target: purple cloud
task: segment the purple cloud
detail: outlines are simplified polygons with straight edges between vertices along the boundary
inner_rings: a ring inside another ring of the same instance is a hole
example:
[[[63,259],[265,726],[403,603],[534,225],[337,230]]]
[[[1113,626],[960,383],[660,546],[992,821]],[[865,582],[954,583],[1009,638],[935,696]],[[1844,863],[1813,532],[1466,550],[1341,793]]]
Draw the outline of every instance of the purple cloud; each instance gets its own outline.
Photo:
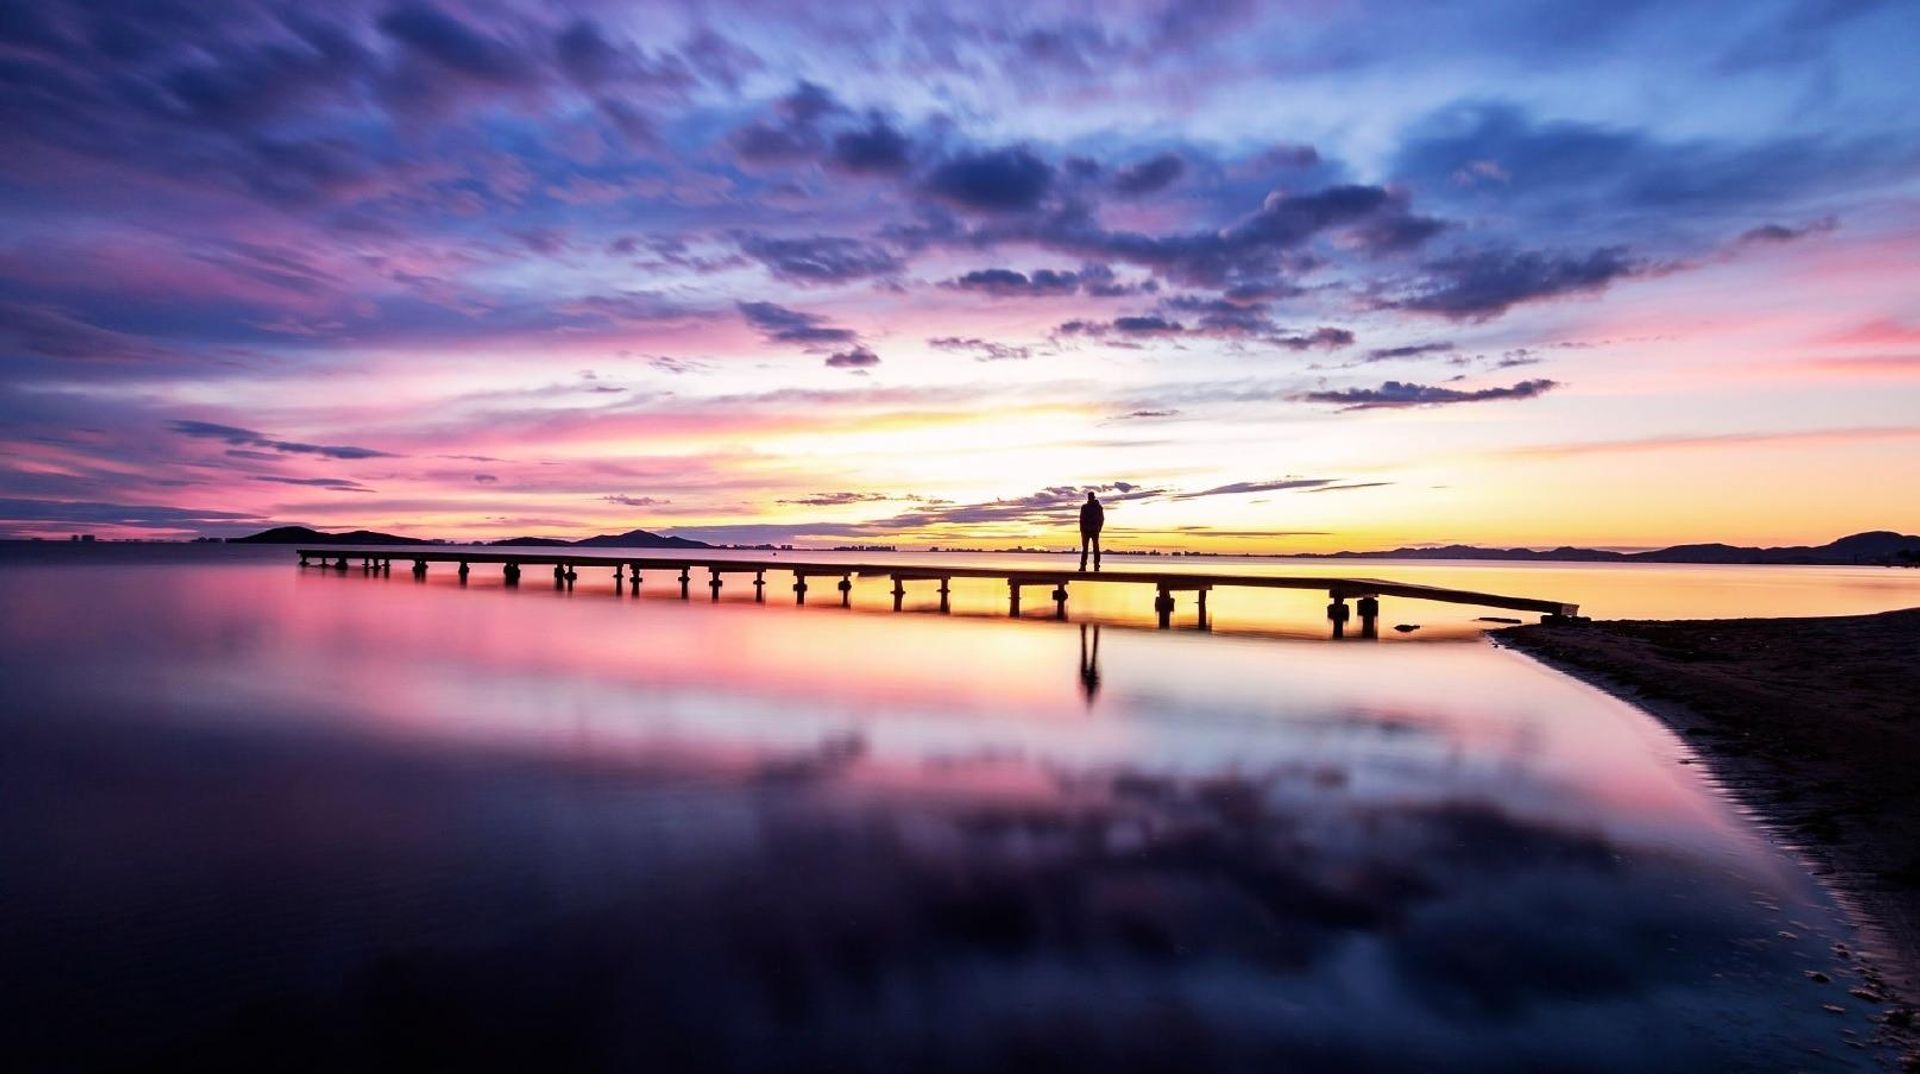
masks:
[[[1508,387],[1495,387],[1473,390],[1461,390],[1396,381],[1386,381],[1378,389],[1358,388],[1303,393],[1295,397],[1302,401],[1335,404],[1346,410],[1401,408],[1514,399],[1527,399],[1536,397],[1561,386],[1558,382],[1547,379],[1534,379],[1520,382]]]

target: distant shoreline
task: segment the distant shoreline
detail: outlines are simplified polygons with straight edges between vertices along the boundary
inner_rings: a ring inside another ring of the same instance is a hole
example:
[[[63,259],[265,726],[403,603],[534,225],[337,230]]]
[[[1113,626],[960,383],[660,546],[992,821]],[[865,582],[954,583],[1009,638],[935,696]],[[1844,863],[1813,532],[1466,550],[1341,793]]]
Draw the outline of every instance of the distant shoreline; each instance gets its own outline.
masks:
[[[1492,638],[1637,705],[1668,724],[1711,762],[1727,789],[1793,843],[1863,916],[1867,934],[1885,947],[1872,960],[1883,975],[1885,1001],[1920,996],[1920,779],[1920,663],[1920,608],[1870,615],[1794,619],[1620,620],[1575,626],[1531,625],[1496,631]]]
[[[1920,535],[1868,530],[1818,546],[1752,547],[1717,544],[1692,544],[1639,552],[1567,547],[1548,550],[1524,548],[1495,549],[1464,545],[1405,547],[1382,551],[1296,552],[1260,551],[1243,552],[1107,548],[1106,555],[1148,558],[1214,558],[1516,563],[1721,565],[1736,566],[1870,566],[1920,568]],[[1004,554],[1075,555],[1075,546],[995,548],[936,546],[914,548],[882,544],[818,547],[789,544],[720,544],[638,530],[573,540],[537,537],[470,542],[414,538],[363,530],[330,534],[303,527],[282,527],[242,537],[171,540],[97,540],[90,534],[69,539],[0,538],[0,542],[40,545],[77,544],[192,544],[311,545],[485,547],[671,548],[736,551],[836,552],[992,555]]]

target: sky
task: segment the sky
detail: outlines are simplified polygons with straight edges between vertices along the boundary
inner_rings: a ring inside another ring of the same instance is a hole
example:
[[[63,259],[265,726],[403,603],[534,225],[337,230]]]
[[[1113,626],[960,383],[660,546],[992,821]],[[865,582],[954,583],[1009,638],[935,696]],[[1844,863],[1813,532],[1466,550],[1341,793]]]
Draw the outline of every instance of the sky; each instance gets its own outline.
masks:
[[[233,536],[283,523],[470,539],[655,530],[726,543],[1067,546],[1086,491],[1106,502],[1111,547],[1283,552],[1441,543],[1654,547],[1685,541],[1812,544],[1864,529],[1920,530],[1920,123],[1913,116],[1920,8],[1910,2],[1215,3],[637,4],[41,0],[0,8],[0,535]]]

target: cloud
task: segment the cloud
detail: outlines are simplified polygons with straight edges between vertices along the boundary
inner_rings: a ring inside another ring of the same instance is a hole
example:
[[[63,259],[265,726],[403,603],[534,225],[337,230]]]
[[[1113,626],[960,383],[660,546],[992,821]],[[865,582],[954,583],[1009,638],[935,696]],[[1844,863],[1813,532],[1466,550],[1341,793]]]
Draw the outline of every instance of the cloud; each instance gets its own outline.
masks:
[[[1602,454],[1623,454],[1697,449],[1710,450],[1759,446],[1791,446],[1869,443],[1892,441],[1920,440],[1920,425],[1905,426],[1874,426],[1772,431],[1756,431],[1710,434],[1671,434],[1627,439],[1543,444],[1515,448],[1499,453],[1509,457],[1565,457]]]
[[[941,284],[944,288],[985,294],[994,297],[1056,297],[1079,293],[1094,297],[1118,297],[1158,292],[1158,284],[1150,280],[1136,283],[1120,281],[1109,265],[1088,263],[1075,270],[1039,269],[1029,273],[1003,268],[991,268],[971,271]]]
[[[1518,105],[1471,102],[1442,108],[1416,123],[1405,138],[1390,170],[1446,201],[1496,209],[1507,221],[1533,230],[1586,231],[1597,222],[1626,226],[1679,213],[1714,215],[1766,211],[1881,182],[1912,168],[1916,152],[1912,142],[1882,137],[1791,135],[1744,141],[1729,139],[1663,140],[1643,130],[1576,121],[1539,119]]]
[[[1368,225],[1377,230],[1408,215],[1408,196],[1381,186],[1345,184],[1302,193],[1279,191],[1269,194],[1257,210],[1221,228],[1155,235],[1106,228],[1086,204],[1068,203],[1054,211],[1023,219],[991,221],[975,227],[929,237],[970,246],[1025,243],[1103,263],[1118,262],[1145,266],[1171,282],[1218,289],[1237,287],[1285,291],[1287,277],[1313,265],[1298,252],[1319,235]],[[1376,240],[1356,231],[1354,237],[1365,248]],[[1404,234],[1412,246],[1425,237]]]
[[[810,506],[839,506],[858,503],[879,502],[901,499],[914,499],[914,497],[902,497],[876,492],[835,491],[812,494],[804,497],[781,499],[776,502],[783,504]]]
[[[252,477],[254,481],[310,487],[338,491],[369,493],[374,490],[357,482],[346,479],[321,477],[303,478],[261,475]]]
[[[605,502],[624,506],[637,507],[646,507],[666,505],[672,503],[670,499],[657,498],[650,496],[634,496],[618,494],[601,496],[601,500]]]
[[[1828,216],[1797,227],[1793,227],[1772,223],[1762,225],[1751,229],[1741,234],[1737,241],[1743,244],[1777,244],[1790,242],[1813,235],[1831,232],[1839,226],[1838,217]]]
[[[903,261],[884,248],[852,237],[816,236],[802,238],[772,238],[752,235],[740,238],[740,251],[763,264],[775,278],[803,285],[844,283],[874,277],[895,275],[904,268]]]
[[[1030,275],[1018,271],[1001,268],[991,268],[969,272],[941,285],[950,289],[972,291],[996,297],[1035,297],[1073,294],[1079,287],[1079,278],[1074,272],[1039,269]]]
[[[1031,348],[1024,346],[1017,346],[971,337],[936,337],[927,339],[927,344],[934,349],[948,352],[969,354],[977,361],[1025,360],[1031,356]]]
[[[818,84],[801,79],[793,90],[776,101],[773,118],[748,123],[732,133],[728,138],[741,162],[758,165],[780,165],[798,163],[814,159],[825,145],[825,137],[818,125],[822,119],[845,111],[832,93]]]
[[[1162,496],[1167,490],[1145,487],[1126,481],[1116,481],[1100,485],[1052,486],[1022,496],[983,502],[933,505],[863,524],[875,533],[907,529],[989,523],[1019,523],[1054,524],[1077,517],[1079,507],[1088,492],[1094,492],[1107,505]]]
[[[863,370],[881,364],[881,359],[873,351],[864,346],[857,346],[848,350],[831,354],[824,360],[824,364],[832,368]]]
[[[1369,351],[1365,361],[1372,362],[1422,357],[1453,353],[1456,348],[1452,342],[1435,342],[1386,348],[1377,348]]]
[[[1174,494],[1171,499],[1184,500],[1217,496],[1250,494],[1254,493],[1278,491],[1311,490],[1333,485],[1341,479],[1334,478],[1309,478],[1290,477],[1279,479],[1235,482],[1199,491]]]
[[[767,301],[740,301],[735,304],[745,320],[771,342],[809,344],[839,344],[856,342],[858,336],[853,330],[825,325],[823,317],[795,310]]]
[[[0,301],[0,348],[61,361],[150,362],[169,357],[168,351],[136,336],[101,327],[58,307],[43,304]]]
[[[1165,303],[1168,308],[1201,311],[1199,320],[1189,323],[1160,314],[1121,316],[1108,321],[1076,320],[1062,323],[1055,328],[1056,336],[1130,340],[1161,338],[1209,338],[1252,341],[1296,351],[1315,349],[1331,350],[1350,346],[1356,338],[1350,330],[1325,325],[1308,331],[1283,328],[1262,312],[1260,307],[1248,307],[1221,300],[1195,300],[1185,296]]]
[[[1599,248],[1584,255],[1488,250],[1453,255],[1426,263],[1423,267],[1428,276],[1410,297],[1388,304],[1399,308],[1434,314],[1456,320],[1479,321],[1497,317],[1516,305],[1575,294],[1600,292],[1616,280],[1640,275],[1649,270],[1644,262],[1629,256],[1624,247]]]
[[[1343,484],[1327,485],[1316,488],[1302,490],[1309,494],[1366,489],[1391,486],[1395,482],[1378,481],[1374,482],[1358,482]]]
[[[472,476],[475,483],[490,484],[497,484],[500,480],[499,476],[488,473],[477,473]]]
[[[1360,388],[1302,393],[1295,397],[1301,401],[1337,404],[1347,410],[1414,407],[1508,399],[1532,399],[1562,385],[1546,378],[1520,382],[1508,387],[1496,387],[1474,390],[1460,390],[1389,380],[1376,389]]]
[[[502,84],[520,84],[532,80],[534,70],[518,50],[475,31],[459,20],[434,7],[417,3],[407,3],[394,7],[378,22],[384,32],[410,50],[448,69],[478,80]]]
[[[225,511],[163,505],[149,505],[91,501],[59,501],[0,497],[0,521],[93,524],[116,524],[142,528],[178,528],[206,524],[261,521],[261,516],[253,513]]]
[[[893,175],[905,172],[911,164],[911,142],[878,114],[873,114],[864,128],[839,132],[833,139],[829,161],[840,170],[856,174],[872,174]]]
[[[993,213],[1026,211],[1037,207],[1052,187],[1054,169],[1023,146],[963,153],[938,165],[925,180],[924,189],[931,195],[959,208]]]
[[[1122,196],[1137,197],[1156,192],[1174,183],[1187,169],[1184,160],[1176,154],[1168,152],[1160,154],[1117,171],[1110,182],[1111,187]]]
[[[192,438],[215,439],[235,446],[267,449],[285,454],[308,454],[344,460],[399,457],[391,453],[367,448],[339,445],[324,445],[278,440],[248,429],[200,421],[176,420],[169,423],[172,431]]]

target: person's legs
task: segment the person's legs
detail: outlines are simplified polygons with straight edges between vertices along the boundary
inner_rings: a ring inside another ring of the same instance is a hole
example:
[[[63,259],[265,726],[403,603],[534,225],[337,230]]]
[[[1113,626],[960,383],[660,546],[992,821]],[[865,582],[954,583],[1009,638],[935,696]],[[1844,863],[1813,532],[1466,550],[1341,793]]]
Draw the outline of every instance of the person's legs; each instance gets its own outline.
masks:
[[[1083,531],[1081,542],[1079,572],[1085,572],[1087,568],[1088,550],[1088,546],[1092,539],[1090,535]]]
[[[1096,572],[1100,571],[1100,565],[1101,551],[1100,546],[1099,533],[1095,532],[1089,539],[1092,542],[1094,571]]]

